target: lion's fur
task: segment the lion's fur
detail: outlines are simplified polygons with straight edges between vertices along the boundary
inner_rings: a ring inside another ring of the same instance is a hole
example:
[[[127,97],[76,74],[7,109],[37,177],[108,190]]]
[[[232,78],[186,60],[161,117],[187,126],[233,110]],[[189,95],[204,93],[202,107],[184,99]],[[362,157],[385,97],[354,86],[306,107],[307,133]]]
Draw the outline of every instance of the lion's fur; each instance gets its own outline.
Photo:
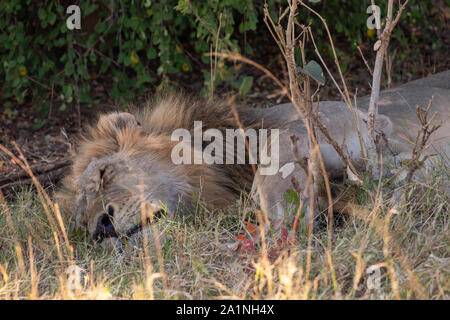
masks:
[[[198,100],[182,94],[178,95],[165,95],[155,103],[150,103],[142,108],[135,108],[134,115],[126,113],[113,113],[101,115],[96,125],[89,126],[76,143],[70,174],[63,179],[62,189],[58,194],[59,201],[65,210],[83,215],[86,207],[79,208],[81,203],[90,202],[86,193],[99,191],[85,187],[90,183],[99,184],[95,177],[102,161],[106,163],[122,160],[128,165],[119,171],[129,170],[137,175],[153,175],[155,180],[172,179],[175,185],[169,185],[166,189],[180,192],[185,206],[192,208],[191,195],[201,193],[201,198],[219,207],[223,207],[233,202],[243,187],[252,185],[253,172],[250,165],[174,165],[171,160],[171,149],[177,142],[171,141],[171,133],[180,127],[192,131],[194,120],[203,122],[203,130],[214,128],[223,131],[228,128],[237,128],[237,122],[228,103],[211,100]],[[239,112],[239,119],[244,127],[257,125],[246,112]],[[143,184],[158,184],[162,181],[152,181],[150,176]],[[165,177],[161,178],[161,172],[165,172],[170,178]],[[87,212],[87,219],[96,214]],[[130,182],[121,180],[126,186]],[[99,211],[100,206],[98,203],[95,210]],[[128,173],[120,172],[116,174],[126,175]],[[128,192],[122,190],[123,197]]]

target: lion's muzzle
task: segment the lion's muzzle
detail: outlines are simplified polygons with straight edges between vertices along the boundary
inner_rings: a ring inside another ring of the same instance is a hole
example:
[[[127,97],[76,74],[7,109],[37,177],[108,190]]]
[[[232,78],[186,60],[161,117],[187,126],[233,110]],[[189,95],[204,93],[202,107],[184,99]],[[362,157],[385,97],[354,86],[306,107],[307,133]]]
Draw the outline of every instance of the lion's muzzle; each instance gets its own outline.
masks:
[[[105,238],[113,237],[117,237],[117,234],[113,224],[111,215],[107,214],[103,214],[99,216],[97,223],[96,228],[93,234],[93,239],[96,241],[100,242]]]

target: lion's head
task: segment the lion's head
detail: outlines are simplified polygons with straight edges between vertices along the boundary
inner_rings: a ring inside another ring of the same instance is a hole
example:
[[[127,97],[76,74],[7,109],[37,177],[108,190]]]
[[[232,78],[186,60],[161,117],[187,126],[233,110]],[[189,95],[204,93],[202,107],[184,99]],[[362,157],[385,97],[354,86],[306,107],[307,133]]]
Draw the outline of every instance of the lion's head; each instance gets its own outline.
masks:
[[[101,240],[106,237],[114,237],[122,235],[130,236],[141,230],[143,224],[159,218],[165,213],[165,203],[171,204],[176,203],[171,195],[178,194],[177,190],[169,190],[168,185],[159,183],[160,179],[157,175],[152,176],[153,183],[149,183],[147,175],[140,169],[128,163],[126,159],[117,154],[97,159],[93,159],[81,175],[79,181],[79,191],[76,195],[74,210],[79,225],[84,225],[95,240]],[[171,206],[172,211],[177,209]]]
[[[134,116],[128,113],[114,113],[101,116],[97,124],[87,129],[87,133],[81,138],[77,145],[70,174],[63,180],[63,188],[58,197],[64,210],[74,213],[78,225],[85,226],[90,235],[96,240],[112,237],[129,236],[141,230],[143,224],[156,220],[163,215],[171,216],[180,212],[192,212],[196,198],[200,196],[217,207],[223,207],[233,203],[242,186],[235,181],[251,181],[252,170],[241,166],[240,171],[236,171],[237,166],[197,165],[176,165],[171,160],[171,150],[176,143],[170,139],[172,131],[181,127],[191,131],[194,119],[203,118],[212,128],[225,126],[230,116],[215,104],[205,106],[198,104],[196,109],[191,106],[196,104],[183,99],[170,97]]]

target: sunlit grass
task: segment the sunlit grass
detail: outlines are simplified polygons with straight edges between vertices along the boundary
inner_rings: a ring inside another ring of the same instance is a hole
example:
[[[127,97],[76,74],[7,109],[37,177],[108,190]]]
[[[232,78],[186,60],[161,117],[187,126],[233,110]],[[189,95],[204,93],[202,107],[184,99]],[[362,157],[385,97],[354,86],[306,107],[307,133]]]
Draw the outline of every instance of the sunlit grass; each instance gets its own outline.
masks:
[[[315,229],[309,249],[306,233],[300,232],[296,244],[288,250],[280,250],[278,258],[262,254],[243,257],[235,249],[236,235],[245,231],[243,221],[249,220],[256,224],[256,212],[246,197],[236,203],[231,214],[210,211],[202,206],[195,218],[161,222],[160,228],[164,228],[165,236],[160,238],[160,247],[155,247],[151,234],[147,245],[136,245],[137,240],[126,244],[121,253],[108,246],[97,246],[83,231],[75,230],[73,219],[68,215],[61,214],[62,224],[58,223],[58,206],[48,206],[52,223],[35,188],[24,188],[17,190],[2,203],[0,218],[0,299],[219,299],[224,298],[269,299],[414,299],[449,299],[450,251],[449,208],[449,171],[445,165],[441,164],[430,173],[426,182],[416,182],[399,187],[392,185],[382,188],[380,205],[374,209],[375,192],[373,186],[367,184],[361,189],[350,188],[346,194],[359,205],[347,210],[347,215],[335,215],[331,246],[328,251],[328,232],[325,218]],[[380,267],[379,288],[369,290],[367,285],[371,280],[367,269],[374,265]],[[267,238],[268,243],[274,242],[278,235],[269,231]],[[256,241],[256,252],[261,252],[260,242]],[[308,252],[311,256],[310,264],[307,258]]]

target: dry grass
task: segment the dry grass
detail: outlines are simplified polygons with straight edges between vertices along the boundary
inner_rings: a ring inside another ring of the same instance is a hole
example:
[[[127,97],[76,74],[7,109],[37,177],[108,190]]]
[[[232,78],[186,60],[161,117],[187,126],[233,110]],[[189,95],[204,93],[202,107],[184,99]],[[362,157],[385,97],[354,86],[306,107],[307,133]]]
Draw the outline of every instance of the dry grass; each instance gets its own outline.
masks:
[[[389,184],[380,189],[380,200],[376,206],[377,183],[366,183],[362,188],[351,187],[346,190],[346,197],[354,199],[358,205],[347,210],[351,215],[335,215],[333,238],[328,251],[328,232],[325,220],[314,232],[312,244],[308,249],[306,232],[300,232],[296,244],[281,252],[277,259],[262,255],[244,257],[236,251],[226,249],[227,245],[236,243],[236,235],[245,231],[243,221],[250,220],[256,224],[255,210],[245,197],[234,206],[232,214],[212,213],[202,206],[193,220],[164,221],[161,226],[167,231],[158,248],[150,239],[150,246],[128,244],[122,253],[104,246],[95,245],[84,233],[74,229],[74,221],[69,217],[62,215],[60,224],[57,207],[47,206],[52,218],[46,213],[42,201],[33,187],[17,190],[15,196],[2,203],[0,214],[0,299],[7,299],[188,299],[220,299],[224,298],[249,299],[415,299],[448,299],[450,295],[450,258],[449,201],[448,189],[450,173],[444,162],[440,162],[430,173],[426,182],[414,182],[400,187]],[[374,264],[380,267],[380,288],[368,290],[367,284],[370,279],[367,269]],[[82,268],[79,279],[68,278],[67,269]],[[267,240],[277,239],[277,234],[270,234]],[[398,205],[393,209],[393,194]],[[253,268],[247,268],[253,259]]]

